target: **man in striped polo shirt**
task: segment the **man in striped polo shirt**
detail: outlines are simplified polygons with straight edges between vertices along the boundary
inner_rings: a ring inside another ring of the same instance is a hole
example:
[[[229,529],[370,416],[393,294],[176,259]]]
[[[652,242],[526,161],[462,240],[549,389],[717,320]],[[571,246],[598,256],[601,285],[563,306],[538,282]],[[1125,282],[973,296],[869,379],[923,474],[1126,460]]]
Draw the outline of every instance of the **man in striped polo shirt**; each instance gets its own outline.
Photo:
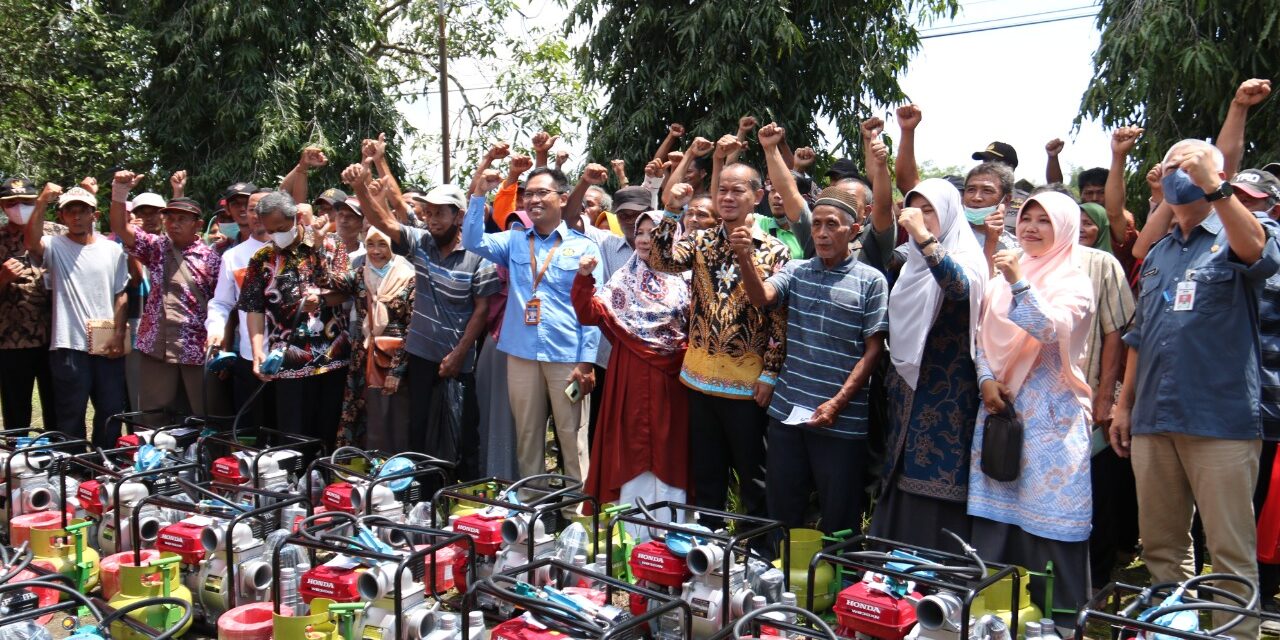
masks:
[[[768,411],[767,503],[770,516],[792,527],[803,526],[807,496],[816,486],[821,513],[821,529],[827,532],[858,528],[864,494],[862,484],[868,459],[868,400],[865,386],[883,350],[887,330],[887,283],[881,272],[854,259],[848,245],[860,230],[858,201],[842,189],[829,187],[821,193],[812,210],[812,236],[816,257],[793,261],[764,281],[751,266],[751,236],[736,229],[730,241],[743,271],[743,285],[752,304],[762,308],[783,304],[787,305],[786,356]]]

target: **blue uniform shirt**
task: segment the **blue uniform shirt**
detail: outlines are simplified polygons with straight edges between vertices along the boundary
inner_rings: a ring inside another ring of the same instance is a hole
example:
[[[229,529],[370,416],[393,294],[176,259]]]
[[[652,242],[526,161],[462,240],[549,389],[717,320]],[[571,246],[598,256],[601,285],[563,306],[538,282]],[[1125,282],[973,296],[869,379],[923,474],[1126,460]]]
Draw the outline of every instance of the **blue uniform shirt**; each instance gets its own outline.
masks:
[[[484,230],[484,198],[472,195],[462,229],[462,244],[468,250],[509,269],[509,295],[497,348],[504,353],[529,360],[568,363],[594,362],[600,337],[599,328],[581,326],[571,302],[571,287],[583,255],[601,256],[598,245],[579,232],[568,228],[563,222],[545,238],[532,229],[486,234]],[[535,294],[540,301],[540,323],[533,325],[525,324],[525,308],[534,295],[532,265],[528,239],[533,237],[534,255],[537,260],[537,270],[547,267]],[[545,261],[559,239],[559,246],[549,265]],[[593,275],[600,281],[602,269],[598,263]]]
[[[1138,350],[1135,403],[1132,412],[1132,434],[1175,433],[1236,440],[1258,439],[1261,435],[1259,369],[1259,295],[1265,280],[1280,268],[1280,248],[1275,237],[1280,225],[1260,217],[1268,236],[1260,260],[1248,266],[1232,255],[1222,223],[1214,211],[1184,238],[1180,226],[1153,246],[1143,264],[1139,299],[1133,327],[1124,337],[1125,344]],[[1180,282],[1194,282],[1194,301],[1189,310],[1176,310]]]

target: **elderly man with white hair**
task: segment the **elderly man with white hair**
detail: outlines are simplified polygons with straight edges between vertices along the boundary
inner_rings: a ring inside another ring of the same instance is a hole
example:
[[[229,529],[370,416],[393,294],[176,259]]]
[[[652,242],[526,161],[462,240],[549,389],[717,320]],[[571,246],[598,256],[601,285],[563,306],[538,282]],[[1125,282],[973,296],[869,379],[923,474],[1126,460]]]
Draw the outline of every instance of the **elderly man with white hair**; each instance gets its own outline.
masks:
[[[1138,308],[1133,327],[1124,339],[1129,348],[1123,389],[1113,417],[1111,444],[1119,456],[1132,458],[1137,490],[1143,555],[1154,582],[1181,581],[1193,576],[1190,527],[1194,508],[1199,508],[1215,570],[1257,580],[1256,536],[1252,496],[1258,472],[1261,437],[1259,362],[1259,295],[1266,279],[1280,268],[1280,248],[1275,237],[1280,226],[1263,215],[1255,215],[1236,198],[1223,170],[1223,153],[1204,141],[1186,140],[1174,144],[1160,166],[1164,199],[1173,212],[1174,229],[1151,248],[1143,265]],[[1258,623],[1248,620],[1229,631],[1233,638],[1257,638]],[[1221,585],[1236,591],[1239,585]]]

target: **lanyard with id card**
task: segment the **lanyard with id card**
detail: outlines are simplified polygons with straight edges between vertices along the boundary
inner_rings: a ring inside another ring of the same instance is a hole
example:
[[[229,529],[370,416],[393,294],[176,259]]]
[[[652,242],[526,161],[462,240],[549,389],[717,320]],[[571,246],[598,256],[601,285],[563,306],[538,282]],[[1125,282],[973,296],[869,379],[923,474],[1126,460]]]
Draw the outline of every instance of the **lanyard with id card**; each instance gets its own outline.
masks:
[[[539,285],[554,257],[563,238],[558,237],[550,250],[542,267],[538,270],[536,255],[534,251],[534,237],[532,232],[529,236],[529,248],[532,282],[531,296],[524,308],[524,324],[529,325],[540,325],[541,313],[541,302],[537,295],[537,290]]]

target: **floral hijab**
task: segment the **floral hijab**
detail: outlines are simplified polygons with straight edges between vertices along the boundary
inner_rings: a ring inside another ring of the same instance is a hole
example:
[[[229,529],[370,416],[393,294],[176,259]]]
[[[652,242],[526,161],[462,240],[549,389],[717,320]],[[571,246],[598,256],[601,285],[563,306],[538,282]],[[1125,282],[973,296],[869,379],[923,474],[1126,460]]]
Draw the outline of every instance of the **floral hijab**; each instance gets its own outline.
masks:
[[[602,301],[621,326],[655,352],[665,355],[673,353],[683,346],[687,339],[687,325],[690,296],[688,285],[680,275],[661,273],[652,269],[634,253],[626,263],[614,273],[607,283],[598,289],[595,296]],[[661,219],[660,212],[650,211],[637,218],[636,226],[647,219],[657,224]]]

